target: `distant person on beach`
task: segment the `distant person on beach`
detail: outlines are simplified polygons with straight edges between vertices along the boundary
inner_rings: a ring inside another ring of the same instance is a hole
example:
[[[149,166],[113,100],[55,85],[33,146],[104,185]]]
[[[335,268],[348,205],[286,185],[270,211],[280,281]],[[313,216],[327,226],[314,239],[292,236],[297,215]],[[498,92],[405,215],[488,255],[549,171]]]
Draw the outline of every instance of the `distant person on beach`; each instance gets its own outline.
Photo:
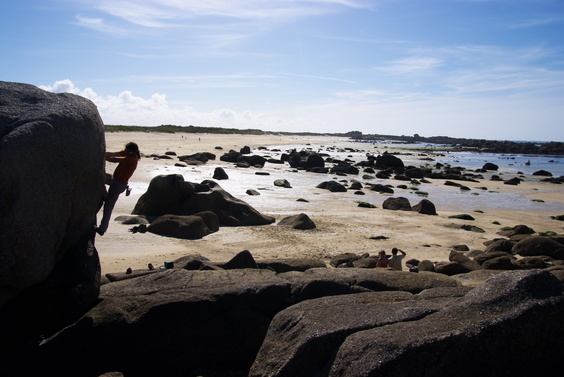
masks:
[[[389,266],[389,260],[384,250],[380,250],[382,251],[379,251],[378,256],[376,267],[384,267],[384,268]]]
[[[402,269],[402,260],[406,255],[406,253],[402,250],[396,248],[392,248],[392,256],[389,260],[389,265],[392,269],[401,271]],[[401,255],[398,255],[398,251],[401,252]]]
[[[126,196],[129,192],[128,181],[136,169],[140,156],[138,145],[132,142],[128,142],[125,146],[124,150],[117,152],[105,152],[105,161],[118,163],[113,175],[106,174],[106,182],[109,186],[104,202],[103,215],[100,225],[96,228],[96,232],[102,236],[107,231],[113,209],[121,193],[127,190]]]

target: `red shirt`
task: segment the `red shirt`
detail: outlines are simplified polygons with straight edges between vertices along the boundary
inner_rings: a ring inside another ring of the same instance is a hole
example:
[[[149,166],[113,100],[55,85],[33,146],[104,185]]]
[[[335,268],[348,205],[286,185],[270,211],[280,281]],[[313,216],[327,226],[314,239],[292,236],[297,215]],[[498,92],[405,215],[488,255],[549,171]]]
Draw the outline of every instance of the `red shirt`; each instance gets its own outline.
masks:
[[[129,179],[133,174],[136,169],[138,162],[138,158],[136,155],[128,154],[124,151],[120,151],[119,155],[124,157],[119,163],[115,170],[113,175],[113,179],[115,179],[123,183],[127,184]]]

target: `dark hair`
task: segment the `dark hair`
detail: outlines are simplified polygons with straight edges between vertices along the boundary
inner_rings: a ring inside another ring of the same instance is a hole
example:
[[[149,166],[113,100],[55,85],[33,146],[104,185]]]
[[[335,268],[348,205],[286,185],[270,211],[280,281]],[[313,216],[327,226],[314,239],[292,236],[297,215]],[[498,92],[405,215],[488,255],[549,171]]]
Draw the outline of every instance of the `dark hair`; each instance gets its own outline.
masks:
[[[137,155],[138,159],[140,159],[140,155],[139,148],[137,144],[133,142],[130,142],[125,145],[125,149],[135,153]]]
[[[394,247],[392,250],[393,255],[394,254],[398,252],[398,249]]]

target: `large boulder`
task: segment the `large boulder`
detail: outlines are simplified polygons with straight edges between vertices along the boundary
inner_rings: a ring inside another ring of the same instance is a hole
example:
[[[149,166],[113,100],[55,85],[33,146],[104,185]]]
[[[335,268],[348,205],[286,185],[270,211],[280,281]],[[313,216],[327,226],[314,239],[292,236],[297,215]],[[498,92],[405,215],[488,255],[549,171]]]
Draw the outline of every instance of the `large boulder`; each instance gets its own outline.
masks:
[[[3,365],[16,360],[15,355],[19,347],[33,343],[72,323],[97,302],[100,288],[100,263],[94,242],[96,215],[102,203],[104,191],[104,127],[95,105],[87,99],[71,94],[53,94],[27,84],[0,82],[0,334]]]
[[[272,223],[276,220],[272,217],[260,214],[257,210],[245,202],[236,198],[223,189],[215,181],[207,180],[197,184],[185,181],[182,175],[160,175],[152,179],[146,192],[140,197],[133,210],[133,214],[155,217],[167,214],[176,215],[192,215],[209,210],[217,215],[220,225],[233,226],[263,225]]]
[[[424,375],[459,376],[526,374],[550,375],[560,365],[561,351],[559,345],[564,335],[564,325],[561,320],[564,304],[561,282],[547,271],[507,272],[496,275],[480,286],[457,298],[455,292],[446,293],[444,289],[429,295],[424,292],[413,296],[381,293],[367,293],[306,301],[288,308],[275,316],[248,376],[410,376],[425,371]]]
[[[241,252],[236,258],[244,257],[243,269],[190,271],[176,267],[187,263],[175,262],[175,268],[155,271],[141,276],[105,284],[101,287],[100,303],[74,324],[41,343],[34,355],[34,362],[22,365],[13,362],[3,366],[3,372],[12,367],[20,373],[28,367],[34,372],[48,375],[53,371],[62,376],[96,376],[109,371],[119,371],[128,376],[184,376],[207,375],[211,376],[244,375],[253,362],[273,317],[282,310],[300,301],[327,296],[376,291],[399,291],[383,294],[390,300],[401,300],[429,288],[440,287],[457,289],[457,284],[453,279],[437,274],[351,269],[310,268],[322,264],[313,260],[297,262],[308,270],[304,272],[296,271],[296,262],[282,261],[285,266],[266,260],[269,269],[252,268],[252,256],[247,252]],[[164,360],[165,372],[162,363],[142,362],[144,360]],[[278,273],[290,266],[293,271]],[[365,318],[368,313],[354,315]]]
[[[85,252],[87,248],[96,260],[92,231],[96,221],[96,214],[101,205],[104,192],[104,156],[105,144],[103,123],[94,104],[85,98],[70,94],[54,94],[27,84],[0,82],[0,288],[0,307],[19,292],[46,280],[56,269],[74,258],[90,258]],[[95,297],[98,288],[92,285],[94,280],[99,279],[99,270],[93,269],[85,271],[58,271],[70,289],[81,279],[86,279],[79,295],[90,289]]]
[[[404,168],[404,164],[402,160],[396,156],[395,155],[384,152],[383,154],[376,157],[375,166],[378,168],[385,169],[387,168],[402,169]]]

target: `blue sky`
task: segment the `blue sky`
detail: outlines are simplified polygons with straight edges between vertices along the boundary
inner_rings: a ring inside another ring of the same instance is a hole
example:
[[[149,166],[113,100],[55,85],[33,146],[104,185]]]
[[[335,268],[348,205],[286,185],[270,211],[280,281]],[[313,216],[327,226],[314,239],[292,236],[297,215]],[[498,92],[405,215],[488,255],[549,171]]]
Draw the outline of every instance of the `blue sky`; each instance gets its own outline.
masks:
[[[30,83],[55,92],[69,91],[93,100],[106,124],[147,125],[167,124],[260,129],[270,131],[345,132],[353,130],[376,134],[438,136],[514,140],[564,141],[564,0],[169,0],[4,0],[0,5],[1,80]]]

